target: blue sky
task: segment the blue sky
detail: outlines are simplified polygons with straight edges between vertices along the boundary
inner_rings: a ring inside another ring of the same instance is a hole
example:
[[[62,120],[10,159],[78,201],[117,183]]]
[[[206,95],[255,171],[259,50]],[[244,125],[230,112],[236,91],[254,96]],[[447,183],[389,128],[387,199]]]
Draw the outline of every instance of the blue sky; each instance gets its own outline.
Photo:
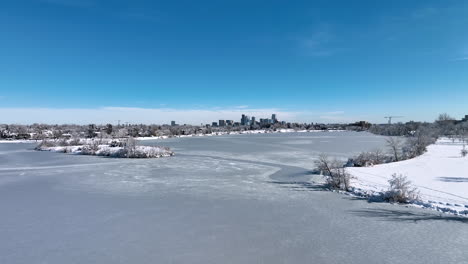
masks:
[[[385,123],[384,115],[404,115],[403,120],[434,120],[439,112],[447,112],[457,117],[468,113],[468,1],[258,1],[248,0],[205,1],[41,0],[4,0],[0,5],[0,113],[0,123],[56,122],[105,123],[124,118],[131,122],[166,122],[178,118],[181,122],[200,123],[216,119],[237,117],[241,112],[267,116],[272,110],[293,121],[322,122],[346,122],[360,119]],[[155,114],[154,118],[141,118],[143,114]]]

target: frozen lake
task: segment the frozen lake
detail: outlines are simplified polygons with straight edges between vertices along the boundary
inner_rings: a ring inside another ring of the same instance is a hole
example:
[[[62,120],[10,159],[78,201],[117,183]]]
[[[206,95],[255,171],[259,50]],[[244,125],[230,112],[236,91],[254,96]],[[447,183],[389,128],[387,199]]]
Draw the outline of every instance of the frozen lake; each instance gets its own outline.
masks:
[[[384,138],[365,133],[343,132],[321,132],[317,133],[292,133],[185,138],[145,141],[141,144],[169,146],[176,152],[176,157],[140,160],[118,159],[33,151],[34,144],[0,144],[0,263],[427,263],[468,263],[468,220],[430,211],[386,204],[371,203],[339,194],[323,191],[314,182],[314,176],[309,175],[315,158],[321,151],[343,159],[357,152],[386,147]]]

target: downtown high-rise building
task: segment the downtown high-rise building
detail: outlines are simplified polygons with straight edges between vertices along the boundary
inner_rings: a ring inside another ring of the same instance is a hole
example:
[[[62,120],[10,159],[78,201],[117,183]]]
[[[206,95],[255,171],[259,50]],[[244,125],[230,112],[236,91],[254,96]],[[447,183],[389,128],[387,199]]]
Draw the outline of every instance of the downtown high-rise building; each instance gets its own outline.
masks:
[[[249,125],[250,119],[249,121],[249,117],[244,114],[242,114],[241,119],[241,125],[244,126]]]

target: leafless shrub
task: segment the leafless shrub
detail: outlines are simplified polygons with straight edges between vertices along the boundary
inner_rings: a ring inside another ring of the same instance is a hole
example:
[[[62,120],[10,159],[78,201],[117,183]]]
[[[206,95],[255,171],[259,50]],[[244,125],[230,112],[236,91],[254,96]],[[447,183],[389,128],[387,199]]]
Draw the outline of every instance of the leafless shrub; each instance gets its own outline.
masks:
[[[419,193],[415,187],[413,187],[411,181],[408,180],[407,177],[401,174],[396,174],[396,173],[392,175],[392,178],[388,181],[389,187],[388,191],[384,195],[384,199],[390,202],[403,203],[408,203],[413,201],[418,200]]]
[[[402,141],[400,138],[394,137],[388,137],[386,141],[389,148],[393,157],[394,161],[399,161],[401,152]]]
[[[325,154],[321,154],[315,162],[315,164],[320,172],[327,177],[326,179],[329,186],[334,189],[345,190],[349,190],[350,185],[350,180],[351,176],[347,173],[341,162],[335,159],[331,159]]]

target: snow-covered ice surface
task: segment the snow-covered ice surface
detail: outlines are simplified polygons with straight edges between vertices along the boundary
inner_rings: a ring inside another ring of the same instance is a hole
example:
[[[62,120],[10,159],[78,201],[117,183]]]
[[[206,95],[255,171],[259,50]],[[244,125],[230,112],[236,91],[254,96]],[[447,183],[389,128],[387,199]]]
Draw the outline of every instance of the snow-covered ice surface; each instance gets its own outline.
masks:
[[[454,213],[468,214],[468,157],[461,157],[462,144],[459,142],[453,142],[447,139],[440,139],[434,144],[429,146],[427,152],[420,156],[413,159],[370,167],[360,168],[354,167],[347,170],[355,177],[352,181],[352,186],[357,188],[356,192],[376,192],[385,191],[388,187],[388,181],[394,173],[405,175],[419,191],[421,201],[418,205],[442,211],[446,211]]]
[[[145,145],[159,145],[171,147],[178,155],[165,159],[120,159],[33,151],[34,144],[0,144],[0,263],[447,263],[468,263],[468,219],[431,211],[382,203],[371,203],[355,198],[321,190],[309,172],[318,153],[326,152],[343,158],[355,153],[385,146],[385,139],[365,133],[341,132],[323,133],[293,133],[261,134],[182,138],[144,141]]]

